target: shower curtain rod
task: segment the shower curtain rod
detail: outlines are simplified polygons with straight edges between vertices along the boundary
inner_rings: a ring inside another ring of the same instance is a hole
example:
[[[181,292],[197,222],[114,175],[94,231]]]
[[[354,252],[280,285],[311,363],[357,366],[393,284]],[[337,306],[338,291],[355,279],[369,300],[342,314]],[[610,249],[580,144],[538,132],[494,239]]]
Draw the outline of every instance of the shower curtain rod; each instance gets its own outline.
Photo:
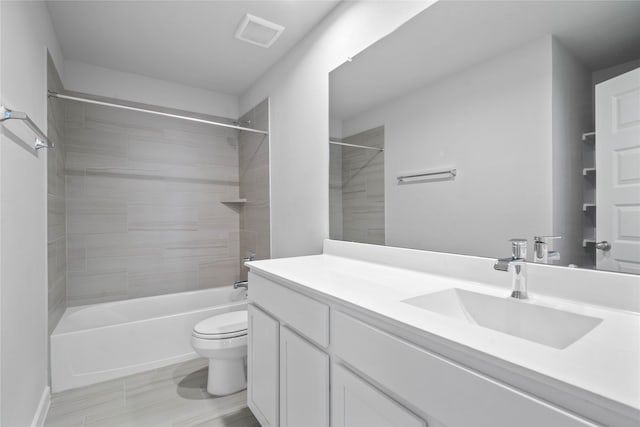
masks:
[[[346,143],[342,142],[342,140],[335,138],[330,138],[328,143],[335,145],[346,146],[350,147],[367,149],[382,152],[384,151],[384,148],[373,147],[369,146],[359,145]]]
[[[261,134],[268,135],[267,131],[255,129],[229,124],[186,116],[174,114],[153,110],[135,107],[114,103],[95,100],[91,99],[61,94],[53,91],[48,91],[48,96],[63,99],[82,102],[92,104],[105,106],[146,113],[185,120],[190,121],[207,124],[233,129]]]

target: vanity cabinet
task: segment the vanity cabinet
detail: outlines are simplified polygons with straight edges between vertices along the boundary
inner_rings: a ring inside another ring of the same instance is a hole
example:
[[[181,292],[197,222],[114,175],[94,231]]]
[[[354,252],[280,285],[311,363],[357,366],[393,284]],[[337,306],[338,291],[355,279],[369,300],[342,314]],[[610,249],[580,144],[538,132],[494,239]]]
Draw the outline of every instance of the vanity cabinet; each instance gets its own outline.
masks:
[[[315,294],[311,297],[258,275],[250,274],[248,390],[249,406],[263,426],[330,426],[338,427],[401,426],[414,427],[427,426],[547,426],[582,427],[595,425],[587,420],[435,353],[395,335],[372,325],[366,314],[349,309]]]
[[[247,402],[249,407],[263,427],[275,427],[279,425],[278,397],[279,389],[279,381],[278,377],[279,367],[279,322],[253,305],[248,304],[248,346],[247,350],[248,380]]]
[[[329,306],[259,276],[250,274],[248,373],[248,405],[263,427],[272,426],[294,427],[303,426],[329,427],[329,356],[326,351],[329,341]]]
[[[508,386],[369,325],[339,311],[333,310],[331,320],[331,335],[333,350],[336,356],[379,384],[391,393],[398,396],[408,405],[419,408],[426,416],[432,417],[448,426],[551,426],[576,427],[595,426],[589,422]]]

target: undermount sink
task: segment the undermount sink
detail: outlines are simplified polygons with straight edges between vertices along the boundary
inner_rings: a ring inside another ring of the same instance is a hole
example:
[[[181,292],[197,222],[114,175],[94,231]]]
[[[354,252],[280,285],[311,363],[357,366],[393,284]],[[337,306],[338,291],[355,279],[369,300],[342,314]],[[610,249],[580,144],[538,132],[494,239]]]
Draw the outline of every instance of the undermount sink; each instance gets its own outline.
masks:
[[[600,323],[602,319],[568,312],[514,299],[507,297],[501,298],[455,288],[406,299],[401,302],[472,324],[559,349],[564,349],[588,333]]]

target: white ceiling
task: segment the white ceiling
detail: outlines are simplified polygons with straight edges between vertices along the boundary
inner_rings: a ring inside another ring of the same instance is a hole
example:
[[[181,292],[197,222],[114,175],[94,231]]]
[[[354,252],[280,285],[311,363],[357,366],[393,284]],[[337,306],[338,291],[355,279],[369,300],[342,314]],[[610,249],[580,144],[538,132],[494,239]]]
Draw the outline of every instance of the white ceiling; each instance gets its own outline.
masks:
[[[272,65],[308,33],[337,4],[339,0],[223,1],[218,0],[200,1],[64,1],[48,0],[47,4],[65,59],[73,60],[126,72],[134,73],[182,84],[237,95],[242,94]],[[243,42],[233,38],[236,28],[247,12],[284,26],[285,30],[273,46],[267,49]]]
[[[548,34],[553,34],[561,44],[592,71],[640,58],[640,1],[453,1],[441,0],[405,24],[393,33],[356,56],[352,62],[344,64],[330,74],[330,112],[332,118],[347,119],[474,64]]]

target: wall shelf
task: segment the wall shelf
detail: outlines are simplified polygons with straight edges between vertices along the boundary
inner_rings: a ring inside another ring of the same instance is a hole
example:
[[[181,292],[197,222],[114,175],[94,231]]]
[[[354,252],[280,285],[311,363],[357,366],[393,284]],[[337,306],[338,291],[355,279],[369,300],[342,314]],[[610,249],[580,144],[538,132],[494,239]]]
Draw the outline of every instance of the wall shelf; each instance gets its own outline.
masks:
[[[596,182],[595,151],[596,135],[594,131],[582,133],[581,139],[584,144],[583,151],[583,165],[582,174],[584,178],[582,191],[583,193],[583,202],[582,206],[583,216],[582,220],[583,228],[583,236],[582,245],[586,252],[590,254],[591,262],[595,263],[595,255],[596,231],[595,222],[597,213],[596,208]]]
[[[245,198],[239,198],[237,199],[231,199],[221,200],[220,203],[227,204],[243,204],[247,203],[247,199]]]

